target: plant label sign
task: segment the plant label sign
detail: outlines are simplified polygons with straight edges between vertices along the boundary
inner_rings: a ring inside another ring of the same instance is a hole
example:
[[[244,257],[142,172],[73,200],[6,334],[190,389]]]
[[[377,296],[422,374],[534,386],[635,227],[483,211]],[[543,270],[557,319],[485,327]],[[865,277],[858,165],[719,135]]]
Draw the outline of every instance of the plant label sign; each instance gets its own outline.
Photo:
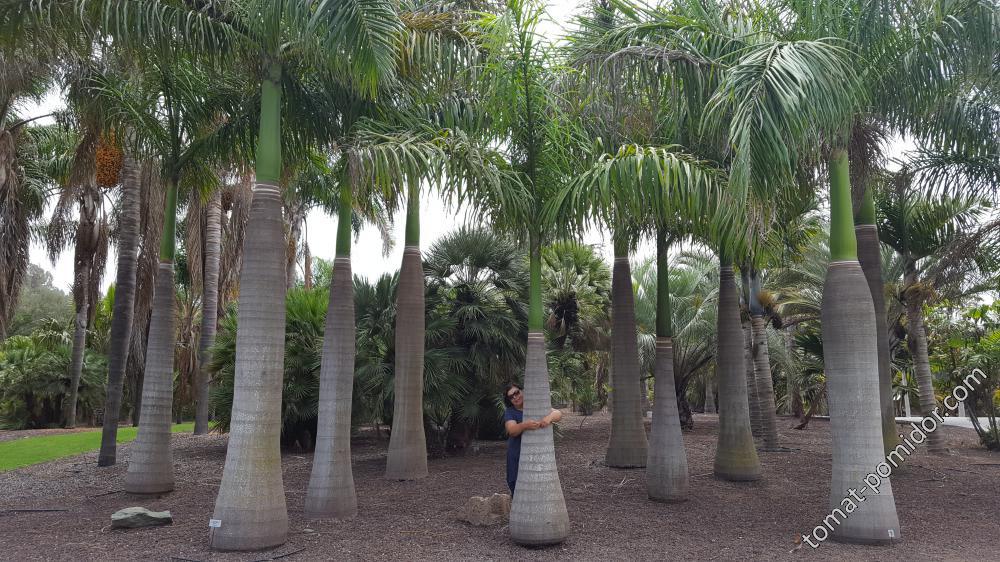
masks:
[[[222,521],[217,519],[210,519],[209,523],[209,527],[212,528],[220,528],[222,523]]]

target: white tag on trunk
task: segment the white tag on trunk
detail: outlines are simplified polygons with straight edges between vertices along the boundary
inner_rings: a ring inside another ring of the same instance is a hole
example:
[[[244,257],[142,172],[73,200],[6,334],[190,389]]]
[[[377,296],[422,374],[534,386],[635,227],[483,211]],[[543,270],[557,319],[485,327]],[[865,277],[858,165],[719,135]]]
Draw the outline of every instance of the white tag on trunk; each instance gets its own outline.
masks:
[[[209,523],[209,527],[212,528],[220,528],[222,523],[222,521],[217,519],[210,519]]]

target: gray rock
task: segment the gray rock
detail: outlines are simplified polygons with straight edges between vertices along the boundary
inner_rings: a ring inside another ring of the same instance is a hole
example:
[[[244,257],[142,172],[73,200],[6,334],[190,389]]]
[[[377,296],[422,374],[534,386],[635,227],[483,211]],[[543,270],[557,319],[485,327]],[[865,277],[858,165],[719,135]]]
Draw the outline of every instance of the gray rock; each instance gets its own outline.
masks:
[[[112,528],[136,528],[167,525],[172,524],[173,520],[169,511],[155,512],[142,507],[128,507],[120,510],[111,515]]]
[[[505,522],[510,512],[511,498],[506,494],[494,494],[490,497],[472,496],[465,505],[459,519],[476,526],[490,526]]]

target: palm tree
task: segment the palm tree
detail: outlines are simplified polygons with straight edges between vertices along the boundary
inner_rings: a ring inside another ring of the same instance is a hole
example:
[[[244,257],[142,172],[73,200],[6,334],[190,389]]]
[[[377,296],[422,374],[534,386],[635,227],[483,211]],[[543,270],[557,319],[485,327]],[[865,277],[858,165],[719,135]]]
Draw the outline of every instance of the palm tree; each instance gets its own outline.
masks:
[[[646,465],[648,448],[640,402],[640,394],[636,392],[640,382],[638,342],[637,344],[634,299],[631,269],[629,262],[629,242],[623,233],[616,231],[614,245],[614,263],[612,271],[611,345],[612,411],[612,428],[605,459],[607,466],[623,468],[642,467]]]
[[[121,174],[121,192],[119,217],[118,256],[113,313],[110,338],[109,365],[101,446],[98,458],[98,466],[110,466],[116,463],[116,438],[123,392],[123,384],[134,316],[134,305],[136,286],[136,270],[138,259],[138,249],[140,206],[140,191],[138,163],[132,157],[124,157]]]
[[[487,58],[480,70],[484,102],[483,112],[491,117],[495,132],[509,156],[518,180],[529,190],[520,201],[507,201],[502,208],[493,202],[494,217],[508,230],[527,240],[529,264],[528,325],[524,381],[526,398],[523,414],[529,418],[541,418],[551,410],[550,386],[545,355],[544,326],[541,287],[541,250],[544,238],[550,235],[553,221],[544,219],[543,211],[568,168],[565,152],[567,138],[553,93],[554,77],[547,66],[547,48],[540,40],[537,28],[545,10],[541,4],[532,0],[506,0],[499,14],[484,16],[474,25]],[[552,426],[523,434],[517,491],[513,498],[509,528],[513,542],[525,545],[555,544],[564,541],[569,533],[569,521],[556,464]]]
[[[219,272],[221,257],[221,188],[213,191],[204,210],[204,253],[203,278],[200,284],[202,291],[201,323],[198,362],[199,366],[198,377],[196,381],[196,410],[194,434],[201,435],[208,432],[210,374],[208,370],[211,348],[214,344],[218,323],[219,285]]]
[[[923,307],[933,294],[935,286],[943,285],[947,276],[966,277],[986,256],[986,249],[976,242],[975,226],[986,210],[984,203],[974,198],[945,198],[937,200],[914,197],[905,198],[912,176],[905,171],[896,175],[889,193],[880,193],[874,203],[881,240],[899,254],[903,261],[903,285],[900,295],[905,307],[907,323],[907,339],[919,393],[920,413],[928,417],[938,408],[930,365]],[[940,434],[933,431],[928,437],[928,447],[931,452],[942,454],[946,449]],[[931,256],[939,258],[936,263],[926,263]]]
[[[284,253],[279,185],[282,168],[282,106],[289,109],[288,117],[321,126],[325,124],[304,116],[335,113],[327,110],[316,111],[316,100],[330,101],[329,94],[340,88],[324,89],[322,98],[298,81],[292,68],[311,68],[315,79],[334,79],[334,83],[366,95],[373,95],[381,78],[393,68],[393,45],[400,27],[398,16],[387,2],[342,3],[247,0],[226,11],[158,0],[85,3],[79,13],[93,16],[115,34],[116,43],[166,46],[180,42],[200,57],[207,54],[211,62],[220,63],[223,57],[245,68],[257,69],[251,83],[259,85],[260,108],[256,154],[256,189],[248,225],[256,235],[248,238],[241,272],[237,371],[234,407],[241,415],[235,417],[214,517],[223,524],[211,531],[212,547],[227,550],[252,550],[283,543],[287,536],[287,520],[280,469],[279,440],[280,377],[284,334],[284,294],[274,288],[284,286]],[[306,128],[296,128],[293,142],[307,140]],[[348,77],[342,83],[334,77]]]
[[[427,457],[423,404],[425,322],[423,274],[419,246],[419,194],[421,181],[440,181],[443,173],[447,178],[444,189],[450,196],[461,186],[474,191],[486,185],[497,188],[496,178],[485,177],[495,172],[492,162],[496,160],[461,129],[464,119],[448,98],[462,82],[452,62],[467,55],[463,40],[454,40],[452,27],[428,25],[427,21],[457,21],[467,17],[465,11],[448,4],[417,2],[404,4],[401,16],[407,36],[396,55],[401,69],[406,69],[383,103],[371,104],[354,103],[355,111],[342,124],[347,134],[339,143],[347,148],[341,156],[344,171],[341,190],[354,188],[348,183],[363,181],[365,208],[370,212],[379,191],[383,202],[375,205],[390,209],[397,207],[399,185],[407,185],[404,257],[399,279],[395,337],[394,412],[385,477],[403,480],[427,476]],[[313,515],[341,517],[354,514],[353,485],[344,474],[350,471],[349,449],[319,451],[323,462],[314,465],[313,478],[318,484],[337,477],[343,490],[334,494],[327,484],[319,484],[307,496],[307,508]],[[349,201],[341,201],[340,234],[350,236]],[[343,325],[331,336],[342,342],[353,337],[353,325]],[[335,261],[333,288],[346,292],[339,296],[342,300],[351,289],[349,278],[338,286]],[[332,373],[327,386],[347,389],[349,382],[333,383],[337,373]],[[347,413],[336,413],[350,420],[350,399],[341,403]],[[331,421],[321,414],[320,427],[328,432]],[[426,50],[439,55],[427,57],[418,46],[432,47]],[[349,240],[338,242],[338,248],[349,248]],[[333,440],[348,439],[350,434],[340,433]],[[429,83],[437,85],[431,92],[423,88]],[[331,309],[331,314],[345,314]],[[341,366],[354,365],[344,361]]]
[[[104,112],[123,129],[136,131],[138,146],[156,155],[162,163],[162,174],[166,189],[163,223],[146,355],[140,425],[125,481],[125,489],[132,493],[146,494],[170,491],[174,486],[170,445],[175,339],[174,323],[175,317],[174,257],[176,249],[177,202],[182,181],[201,186],[215,182],[214,172],[206,166],[205,151],[214,135],[228,132],[227,126],[211,126],[213,119],[224,112],[235,114],[234,102],[240,98],[222,75],[214,74],[210,88],[207,74],[196,69],[188,59],[175,53],[172,57],[152,57],[128,79],[110,73],[97,77],[91,89],[94,99],[103,105]],[[116,439],[117,424],[106,425],[103,440],[106,458],[113,458]]]
[[[78,46],[73,35],[31,17],[29,7],[21,2],[0,6],[0,128],[0,291],[5,297],[0,304],[0,342],[6,339],[28,265],[28,254],[33,224],[41,218],[53,176],[51,163],[67,161],[61,144],[68,139],[57,128],[29,126],[35,121],[52,115],[26,117],[20,113],[26,103],[40,102],[56,80],[59,62],[68,60]]]
[[[867,465],[878,462],[884,452],[873,447],[882,431],[882,421],[869,415],[869,409],[881,415],[878,381],[870,382],[868,373],[878,373],[878,350],[862,342],[877,341],[872,291],[854,286],[868,283],[857,261],[857,242],[853,230],[852,198],[859,202],[866,186],[861,181],[852,192],[852,178],[865,177],[864,168],[870,164],[852,150],[851,128],[871,116],[895,132],[922,137],[949,136],[954,120],[927,119],[955,89],[966,88],[995,63],[991,39],[996,33],[995,6],[977,2],[950,4],[946,6],[917,4],[877,6],[846,1],[842,5],[816,11],[808,2],[789,2],[792,25],[787,29],[797,37],[840,37],[851,42],[858,53],[837,63],[849,74],[838,86],[847,86],[847,97],[828,91],[823,101],[829,103],[807,126],[827,131],[829,148],[826,159],[831,185],[831,264],[824,290],[822,322],[824,353],[835,445],[831,505],[839,502]],[[886,542],[899,537],[893,498],[885,487],[874,502],[868,502],[834,534],[841,541]],[[864,77],[864,82],[854,81],[851,76]],[[826,89],[830,82],[815,82]],[[856,339],[859,333],[872,339]],[[865,345],[862,353],[854,343]]]
[[[74,274],[73,293],[75,309],[73,351],[70,367],[70,398],[65,401],[64,426],[72,428],[76,423],[77,389],[82,370],[88,329],[92,326],[97,304],[99,287],[104,271],[110,227],[101,190],[102,186],[98,185],[96,151],[103,140],[99,109],[85,98],[83,92],[97,70],[85,62],[80,64],[71,75],[71,99],[77,132],[68,167],[57,171],[59,177],[54,178],[60,187],[59,197],[46,230],[46,241],[50,259],[54,262],[57,255],[72,242],[74,249]],[[74,226],[71,216],[74,206],[78,206],[78,217]]]
[[[669,245],[666,230],[661,228],[656,235],[656,348],[654,372],[655,380],[654,394],[655,398],[651,442],[647,464],[647,491],[651,499],[663,501],[678,501],[686,499],[688,484],[687,458],[684,449],[677,406],[674,370],[673,333],[669,271]]]
[[[354,207],[354,198],[349,177],[345,173],[340,186],[336,253],[327,314],[320,377],[320,395],[317,432],[317,445],[305,503],[306,514],[313,517],[349,518],[357,514],[357,503],[350,454],[351,412],[356,350],[354,297],[350,255],[352,215]]]

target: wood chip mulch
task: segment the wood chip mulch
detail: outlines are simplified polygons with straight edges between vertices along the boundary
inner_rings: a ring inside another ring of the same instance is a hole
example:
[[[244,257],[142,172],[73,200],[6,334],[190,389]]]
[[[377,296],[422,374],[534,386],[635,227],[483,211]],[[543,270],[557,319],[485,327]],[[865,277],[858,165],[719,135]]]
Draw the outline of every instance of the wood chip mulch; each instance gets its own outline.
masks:
[[[208,550],[208,525],[220,481],[227,437],[174,435],[176,491],[159,498],[129,497],[121,491],[130,445],[122,445],[117,466],[97,469],[95,452],[0,474],[0,559],[15,561],[52,560],[80,561],[129,560],[197,561],[316,560],[816,560],[996,560],[1000,517],[1000,455],[979,448],[974,431],[955,428],[943,428],[953,454],[939,457],[917,450],[892,478],[903,538],[891,547],[844,545],[828,541],[815,550],[806,545],[796,549],[797,538],[817,525],[828,512],[831,453],[829,422],[815,419],[804,432],[790,429],[794,420],[778,418],[782,443],[790,452],[761,452],[764,477],[756,483],[728,483],[711,476],[717,429],[717,417],[696,414],[694,431],[684,433],[690,476],[689,500],[680,504],[657,504],[646,499],[644,470],[612,470],[602,464],[611,418],[604,412],[587,418],[567,414],[557,446],[560,474],[572,526],[571,536],[564,544],[542,550],[523,549],[510,542],[506,526],[475,528],[457,520],[463,504],[469,496],[505,492],[503,442],[480,443],[475,453],[431,460],[429,478],[413,482],[393,482],[382,479],[387,442],[369,436],[358,438],[352,446],[360,515],[351,521],[308,521],[302,508],[312,455],[285,453],[282,464],[291,530],[286,545],[257,553],[221,553]],[[118,509],[137,505],[173,513],[173,526],[133,530],[110,530],[110,515]]]

